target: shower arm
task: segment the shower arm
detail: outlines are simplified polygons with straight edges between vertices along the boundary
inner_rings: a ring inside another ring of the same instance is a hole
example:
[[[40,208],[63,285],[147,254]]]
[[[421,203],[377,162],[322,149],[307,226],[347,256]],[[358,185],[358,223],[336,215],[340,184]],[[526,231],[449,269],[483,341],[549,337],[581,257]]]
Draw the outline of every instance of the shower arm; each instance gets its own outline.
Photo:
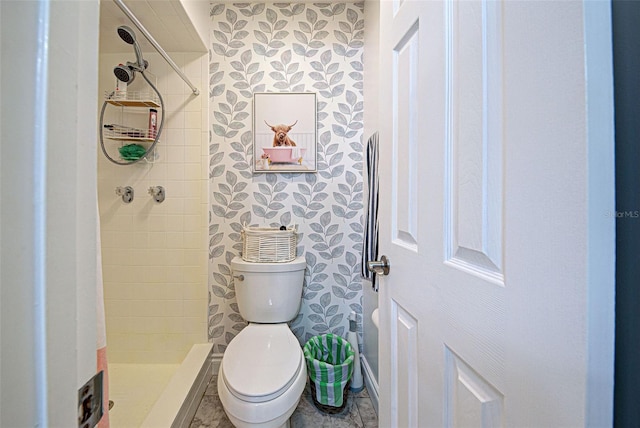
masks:
[[[194,95],[199,95],[199,91],[190,81],[187,77],[180,69],[142,24],[126,5],[122,0],[113,0],[114,2],[148,40],[151,44],[192,90]]]

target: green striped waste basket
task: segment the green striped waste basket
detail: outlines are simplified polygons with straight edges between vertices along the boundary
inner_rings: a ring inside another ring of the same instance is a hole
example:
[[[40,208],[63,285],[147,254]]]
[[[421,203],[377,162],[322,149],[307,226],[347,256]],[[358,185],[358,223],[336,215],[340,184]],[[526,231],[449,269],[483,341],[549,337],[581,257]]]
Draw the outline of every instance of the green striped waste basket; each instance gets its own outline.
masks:
[[[349,342],[341,336],[330,334],[315,336],[308,340],[303,349],[310,379],[310,384],[313,401],[317,408],[328,413],[337,413],[343,410],[346,404],[346,396],[348,389],[348,383],[353,373],[354,357],[354,352]]]

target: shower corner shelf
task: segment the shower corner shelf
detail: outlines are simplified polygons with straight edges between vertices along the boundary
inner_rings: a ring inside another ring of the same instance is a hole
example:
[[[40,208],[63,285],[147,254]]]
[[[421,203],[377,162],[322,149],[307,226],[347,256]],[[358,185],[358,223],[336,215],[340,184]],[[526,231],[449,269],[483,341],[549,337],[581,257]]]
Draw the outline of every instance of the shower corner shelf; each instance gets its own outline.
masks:
[[[153,74],[141,71],[142,79],[137,79],[133,87],[130,80],[125,91],[120,92],[109,90],[104,92],[104,102],[100,114],[99,136],[102,152],[110,162],[119,165],[131,165],[143,160],[147,163],[155,163],[159,156],[156,147],[160,137],[164,120],[164,105],[162,98],[155,85],[156,79]],[[104,139],[119,142],[120,147],[116,149],[115,144],[109,144],[108,149],[104,143]],[[110,110],[107,116],[108,124],[104,123],[106,110]],[[143,149],[147,151],[139,156],[138,152]],[[117,107],[114,109],[107,109],[108,106]],[[133,145],[139,146],[134,150]]]

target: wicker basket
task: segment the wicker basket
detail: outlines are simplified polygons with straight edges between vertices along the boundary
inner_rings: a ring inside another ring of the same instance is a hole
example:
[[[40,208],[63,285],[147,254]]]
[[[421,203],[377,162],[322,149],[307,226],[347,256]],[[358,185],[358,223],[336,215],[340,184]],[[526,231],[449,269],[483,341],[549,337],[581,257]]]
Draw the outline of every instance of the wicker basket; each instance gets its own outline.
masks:
[[[242,232],[243,242],[243,246],[242,257],[244,261],[251,262],[265,263],[276,262],[288,262],[294,260],[296,256],[297,233],[296,226],[281,230],[274,228],[244,227]]]

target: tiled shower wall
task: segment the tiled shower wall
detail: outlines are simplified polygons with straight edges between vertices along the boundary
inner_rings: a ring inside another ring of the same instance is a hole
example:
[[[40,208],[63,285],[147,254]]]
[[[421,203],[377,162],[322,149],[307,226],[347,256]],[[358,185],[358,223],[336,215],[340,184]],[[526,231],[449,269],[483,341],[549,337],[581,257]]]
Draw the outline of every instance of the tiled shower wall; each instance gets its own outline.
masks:
[[[211,10],[210,84],[210,126],[209,297],[208,334],[216,353],[223,353],[227,345],[246,324],[238,312],[229,261],[241,250],[240,232],[243,224],[264,226],[297,224],[300,231],[298,254],[304,254],[307,262],[303,300],[299,315],[290,325],[302,344],[313,335],[331,332],[345,336],[348,330],[348,313],[353,310],[362,317],[362,283],[359,275],[362,239],[363,181],[362,177],[363,79],[362,61],[364,32],[363,3],[246,3],[224,4],[214,3]],[[252,96],[254,92],[316,92],[318,101],[318,173],[252,174]]]
[[[142,162],[134,165],[118,166],[110,163],[99,149],[98,160],[99,195],[108,352],[109,361],[119,363],[179,363],[193,344],[207,342],[207,264],[208,150],[208,57],[201,54],[169,53],[174,60],[202,93],[194,97],[187,86],[158,54],[144,54],[150,64],[149,71],[157,76],[158,86],[166,105],[165,127],[157,147],[158,157],[154,164]],[[131,59],[131,54],[101,54],[100,59],[100,95],[114,87],[113,66]],[[114,193],[117,186],[133,186],[135,193],[134,201],[127,205]],[[150,186],[165,186],[167,199],[159,205],[146,192]],[[121,120],[119,108],[109,107],[105,124]],[[110,140],[104,140],[109,149],[114,149],[120,143]],[[142,76],[137,76],[134,84],[142,83]]]

